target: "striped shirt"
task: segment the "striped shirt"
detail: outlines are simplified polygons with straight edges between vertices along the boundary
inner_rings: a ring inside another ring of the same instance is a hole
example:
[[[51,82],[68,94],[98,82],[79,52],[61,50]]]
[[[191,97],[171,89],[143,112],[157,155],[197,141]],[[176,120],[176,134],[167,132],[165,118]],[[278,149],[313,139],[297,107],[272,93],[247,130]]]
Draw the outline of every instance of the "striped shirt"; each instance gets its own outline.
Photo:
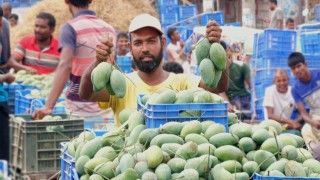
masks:
[[[92,102],[80,99],[79,94],[79,88],[82,75],[84,71],[96,58],[96,46],[105,36],[108,31],[113,36],[114,44],[116,43],[116,35],[115,31],[113,27],[97,17],[93,11],[89,10],[83,10],[76,14],[73,19],[63,26],[61,32],[59,49],[66,48],[70,48],[73,50],[72,67],[70,77],[70,84],[69,88],[66,93],[67,100],[66,103],[66,107],[67,111],[72,112],[74,115],[85,116],[96,113],[100,113],[101,111],[96,102]]]
[[[48,74],[54,72],[59,62],[59,60],[60,54],[58,50],[58,46],[59,44],[57,39],[55,39],[52,35],[50,46],[41,50],[36,43],[36,38],[33,34],[33,36],[28,36],[23,38],[18,44],[13,53],[17,58],[18,56],[18,61],[22,61],[22,64],[33,68],[36,69],[38,74]]]

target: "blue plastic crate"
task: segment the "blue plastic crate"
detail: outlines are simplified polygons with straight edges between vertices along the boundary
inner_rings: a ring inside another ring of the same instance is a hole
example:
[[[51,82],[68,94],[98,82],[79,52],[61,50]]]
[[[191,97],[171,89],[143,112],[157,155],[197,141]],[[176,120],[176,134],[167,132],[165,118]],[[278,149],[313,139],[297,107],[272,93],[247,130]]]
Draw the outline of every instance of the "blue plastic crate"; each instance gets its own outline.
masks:
[[[200,103],[178,104],[149,104],[145,107],[141,104],[141,99],[143,95],[138,95],[137,100],[138,105],[138,109],[143,109],[146,116],[146,124],[148,128],[155,128],[159,127],[167,122],[173,121],[180,122],[195,120],[203,121],[208,120],[212,120],[218,123],[225,125],[226,129],[228,129],[228,102],[220,103]],[[184,111],[200,111],[200,116],[194,117],[180,117],[180,113]]]
[[[224,24],[224,26],[230,26],[241,27],[241,23],[239,22],[234,22],[232,23]]]
[[[259,121],[265,120],[264,116],[264,112],[263,109],[259,108],[261,109],[257,109],[255,110],[256,114],[256,120],[261,120]]]
[[[267,85],[273,82],[274,76],[276,69],[276,68],[272,69],[264,69],[256,70],[254,78],[255,78],[255,82],[258,83],[263,83]],[[295,78],[292,73],[290,69],[285,69],[287,72],[290,79],[294,79]],[[283,69],[285,68],[280,68]]]
[[[255,37],[254,47],[255,47],[254,52],[254,56],[255,58],[258,54],[258,58],[264,55],[268,55],[270,53],[290,53],[295,51],[296,49],[297,34],[296,31],[288,30],[287,30],[266,29],[265,31],[259,34]]]
[[[177,29],[180,34],[181,40],[185,41],[191,36],[193,32],[193,28],[184,26],[174,26],[174,28],[178,28]]]
[[[178,6],[176,5],[162,5],[164,6],[159,6],[160,15],[161,14],[167,14],[174,13],[178,13]]]
[[[300,41],[301,45],[301,50],[303,54],[320,54],[320,46],[319,42],[320,38],[320,32],[318,31],[319,32],[315,32],[301,33]]]
[[[108,123],[110,123],[114,121],[114,119],[112,118],[85,118],[84,121],[84,126],[85,128],[94,129],[101,129]]]
[[[201,16],[201,24],[202,26],[206,26],[206,25],[209,21],[210,20],[214,20],[221,26],[225,25],[224,24],[224,13],[221,11],[217,11],[219,12],[210,13],[206,13],[202,15]]]
[[[6,179],[8,178],[8,165],[7,161],[3,160],[0,160],[0,171],[2,174],[5,180]]]
[[[75,165],[75,161],[74,157],[73,157],[66,152],[67,142],[63,142],[62,144],[61,142],[61,179],[66,180],[79,180],[79,177],[77,171],[76,173]]]
[[[304,54],[304,56],[306,60],[306,62],[308,66],[308,68],[315,69],[319,69],[320,67],[320,55],[306,54]]]
[[[265,85],[262,83],[258,83],[254,85],[255,93],[255,98],[261,98],[265,96],[265,91],[266,85]]]
[[[255,173],[253,177],[253,180],[319,180],[319,178],[303,177],[284,177],[268,176],[262,176],[256,173]]]
[[[299,29],[300,33],[309,32],[315,31],[319,31],[320,29],[320,23],[315,23],[311,24],[304,24],[299,26]]]
[[[284,69],[288,69],[289,67],[287,63],[287,57],[283,58],[284,57],[279,57],[277,58],[259,58],[256,62],[256,69],[278,69],[276,68]]]
[[[192,26],[192,28],[199,25],[198,20],[197,18],[192,18],[190,19],[179,19],[179,21],[182,21],[178,24],[181,26],[185,26],[191,28]]]
[[[38,89],[35,86],[31,85],[14,84],[3,84],[4,91],[5,90],[8,94],[8,102],[9,110],[10,114],[15,114],[15,92],[18,90],[35,89]]]
[[[61,144],[60,142],[61,157],[60,155],[61,163],[61,179],[66,180],[78,180],[80,179],[77,172],[75,168],[75,161],[74,157],[73,157],[67,153],[66,149],[67,147],[67,143],[69,142],[62,142]],[[109,131],[101,130],[88,130],[94,132],[96,136],[101,136],[108,132]]]
[[[197,16],[198,12],[197,14],[197,6],[195,5],[186,6],[184,5],[180,5],[182,6],[178,6],[178,14],[179,20],[187,19],[191,17]]]
[[[178,5],[178,0],[158,0],[158,4],[159,6],[168,5]]]
[[[167,14],[160,13],[160,19],[162,24],[167,25],[173,24],[178,22],[179,21],[178,18],[178,13],[176,12],[172,12],[170,13],[165,13]]]
[[[117,56],[117,65],[121,66],[124,65],[130,65],[131,67],[131,61],[132,63],[131,56]]]
[[[122,72],[127,73],[131,73],[132,71],[132,66],[130,65],[122,65],[118,67],[120,68]]]
[[[31,102],[30,106],[31,110],[31,113],[38,109],[40,109],[44,107],[46,102],[47,101],[43,98],[39,98],[37,99],[33,99]],[[60,107],[55,106],[52,111],[52,114],[64,114],[66,113],[64,105],[63,107],[59,106]],[[60,102],[65,101],[64,97],[57,100],[58,104]]]
[[[34,98],[27,98],[26,95],[30,94],[30,90],[22,90],[20,91],[16,91],[15,96],[16,96],[15,103],[15,114],[30,114],[31,112],[31,103],[33,99]]]

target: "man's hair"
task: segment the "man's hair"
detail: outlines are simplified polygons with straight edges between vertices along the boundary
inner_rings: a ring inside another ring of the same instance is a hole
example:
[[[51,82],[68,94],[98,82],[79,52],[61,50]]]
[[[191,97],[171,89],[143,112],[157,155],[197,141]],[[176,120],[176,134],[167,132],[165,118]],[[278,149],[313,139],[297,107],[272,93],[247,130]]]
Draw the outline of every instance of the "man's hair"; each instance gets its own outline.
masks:
[[[182,67],[179,63],[175,62],[167,62],[163,65],[163,69],[168,72],[172,72],[176,74],[183,73],[184,71]]]
[[[289,77],[287,71],[283,69],[276,69],[274,76],[274,80],[275,79],[277,75],[285,75],[289,80]]]
[[[8,2],[5,3],[4,4],[3,2],[2,7],[7,6],[8,6],[9,9],[12,10],[12,7],[10,3]]]
[[[19,18],[17,14],[11,14],[9,18],[9,19],[14,18],[16,20],[20,19]]]
[[[225,42],[221,40],[220,43],[224,49],[225,51],[227,48],[227,46]]]
[[[70,3],[74,6],[80,8],[84,8],[89,6],[89,0],[70,0]]]
[[[3,10],[0,6],[0,17],[3,17]]]
[[[167,31],[167,36],[170,40],[171,38],[171,37],[177,29],[178,28],[169,28]]]
[[[288,58],[288,66],[291,67],[292,67],[300,63],[306,64],[305,63],[305,58],[302,53],[298,52],[294,52],[290,54]]]
[[[48,20],[48,23],[49,27],[54,28],[56,25],[56,21],[53,15],[49,13],[43,12],[39,13],[36,17],[37,18],[44,19]]]
[[[292,18],[288,18],[286,21],[286,25],[289,23],[294,23],[294,19]]]
[[[275,3],[273,4],[277,5],[277,0],[269,0],[270,3]]]
[[[124,32],[120,32],[119,34],[118,32],[117,39],[117,40],[121,38],[125,38],[129,39],[128,35],[126,35],[128,34]]]

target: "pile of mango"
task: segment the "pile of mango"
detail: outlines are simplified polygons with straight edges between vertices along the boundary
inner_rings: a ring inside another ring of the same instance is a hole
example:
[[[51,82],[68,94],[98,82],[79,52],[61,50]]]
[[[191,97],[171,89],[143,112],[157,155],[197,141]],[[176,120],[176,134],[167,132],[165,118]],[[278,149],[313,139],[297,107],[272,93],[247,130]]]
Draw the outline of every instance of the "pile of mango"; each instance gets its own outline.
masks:
[[[195,46],[195,52],[197,63],[199,66],[200,74],[204,83],[207,87],[215,88],[220,80],[221,77],[224,70],[226,70],[227,66],[227,60],[226,53],[224,49],[220,43],[213,43],[211,44],[207,38],[204,38],[199,41]]]
[[[266,176],[320,177],[320,162],[313,159],[312,154],[303,148],[304,142],[301,137],[291,134],[282,134],[282,127],[278,122],[270,120],[263,121],[258,125],[239,123],[236,114],[228,113],[229,121],[229,133],[224,125],[208,121],[201,122],[196,120],[185,122],[169,122],[158,128],[146,129],[144,115],[141,111],[124,110],[121,117],[124,123],[121,128],[105,134],[101,137],[97,137],[91,132],[84,132],[67,144],[66,151],[76,159],[75,167],[81,180],[90,179],[100,180],[107,179],[123,180],[140,179],[158,179],[162,180],[169,179],[193,180],[202,179],[216,180],[227,179],[249,179],[256,173]]]
[[[40,89],[51,89],[52,84],[54,77],[55,74],[54,73],[46,75],[29,74],[24,70],[19,70],[15,75],[16,78],[15,83],[20,83],[23,85],[30,85],[35,86]]]
[[[120,98],[124,97],[126,93],[126,81],[125,77],[119,70],[114,68],[110,63],[105,62],[101,62],[100,64],[95,67],[91,73],[91,81],[93,86],[93,90],[94,92],[98,92],[105,88],[108,92],[110,95],[114,95]]]

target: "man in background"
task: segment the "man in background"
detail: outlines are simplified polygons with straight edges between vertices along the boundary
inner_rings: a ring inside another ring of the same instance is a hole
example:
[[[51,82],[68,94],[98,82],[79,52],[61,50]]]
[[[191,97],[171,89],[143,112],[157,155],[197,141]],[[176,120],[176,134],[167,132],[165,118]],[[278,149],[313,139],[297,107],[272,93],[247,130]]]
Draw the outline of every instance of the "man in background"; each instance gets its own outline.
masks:
[[[295,28],[295,23],[294,19],[290,18],[289,17],[286,21],[286,29],[294,30]]]
[[[10,137],[9,132],[9,118],[8,99],[8,95],[6,91],[4,90],[3,85],[4,82],[9,84],[13,82],[16,78],[11,74],[6,74],[5,72],[1,71],[0,76],[0,138],[1,136],[0,141],[1,146],[0,151],[0,159],[4,160],[9,161],[9,141]],[[0,31],[0,58],[2,62],[3,60],[3,55],[8,53],[7,52],[3,52],[3,50],[8,48],[3,48],[4,46],[2,45],[8,45],[2,43],[8,41],[8,36],[3,35],[3,26],[5,25],[3,17],[3,11],[1,7],[0,8],[0,29],[2,29],[2,31]],[[8,56],[7,54],[6,57]]]
[[[53,15],[49,13],[41,12],[36,17],[34,31],[34,35],[24,37],[18,44],[15,49],[7,64],[7,66],[12,68],[16,71],[25,70],[29,73],[34,74],[46,74],[54,72],[59,62],[60,54],[58,50],[58,40],[53,37],[53,33],[55,29],[56,21]]]
[[[79,95],[79,90],[80,82],[82,78],[84,70],[93,62],[96,60],[96,47],[103,39],[107,37],[114,40],[112,42],[113,48],[116,44],[116,33],[113,27],[101,19],[97,17],[94,11],[89,10],[89,5],[93,0],[65,0],[66,5],[73,16],[73,18],[66,23],[62,28],[60,34],[59,50],[61,51],[60,61],[56,71],[51,91],[44,107],[35,111],[33,115],[33,119],[41,119],[46,115],[51,114],[54,107],[66,84],[69,80],[70,84],[66,93],[66,113],[71,115],[72,118],[81,118],[79,119],[94,117],[106,117],[108,112],[110,113],[110,110],[101,110],[96,102],[84,100]]]
[[[182,49],[184,45],[184,43],[180,41],[181,37],[180,38],[180,34],[177,29],[178,28],[169,28],[167,31],[167,36],[171,41],[168,45],[167,47],[168,61],[172,61],[180,63],[182,62],[181,53]]]
[[[17,26],[19,18],[17,14],[11,14],[11,16],[9,18],[11,27],[13,27]]]
[[[291,119],[292,114],[295,107],[294,102],[294,100],[291,93],[291,88],[289,85],[289,80],[290,80],[286,70],[281,69],[277,69],[275,73],[274,78],[274,85],[270,86],[265,90],[265,94],[263,102],[263,107],[265,108],[268,119],[271,119],[277,121],[282,124],[288,124],[287,129],[294,130],[299,130],[298,133],[300,136],[300,130],[301,126],[299,122],[303,120],[302,119],[299,115],[298,119],[294,119],[296,120]]]
[[[271,14],[270,19],[265,19],[264,21],[270,24],[269,25],[268,27],[274,29],[283,29],[283,11],[278,7],[277,0],[269,0],[269,9],[271,12]]]
[[[128,55],[129,50],[128,49],[128,44],[129,38],[127,34],[123,32],[120,32],[117,36],[117,55],[120,56],[124,56]]]
[[[6,2],[2,4],[3,13],[3,17],[7,19],[8,21],[9,19],[9,18],[11,15],[12,11],[12,7],[10,3],[8,2]]]

